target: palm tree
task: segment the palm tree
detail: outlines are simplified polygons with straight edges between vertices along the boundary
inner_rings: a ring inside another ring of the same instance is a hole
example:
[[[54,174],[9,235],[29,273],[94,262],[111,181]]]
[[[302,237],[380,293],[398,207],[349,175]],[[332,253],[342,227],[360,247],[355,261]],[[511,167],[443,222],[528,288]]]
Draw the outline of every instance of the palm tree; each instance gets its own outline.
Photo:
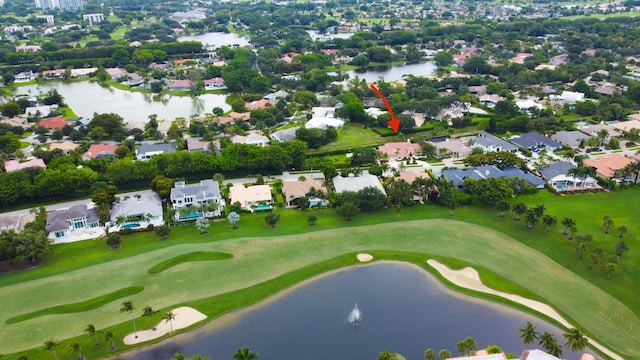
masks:
[[[604,129],[599,130],[596,135],[597,137],[600,141],[600,146],[603,146],[604,141],[609,135],[609,134],[608,130]]]
[[[427,348],[429,349],[426,349],[424,354],[425,356],[425,360],[435,360],[437,355],[436,355],[435,351],[431,348]]]
[[[85,359],[83,355],[81,353],[81,346],[79,343],[75,342],[71,344],[70,343],[70,348],[69,353],[75,353],[78,355],[78,359],[84,360]]]
[[[563,353],[563,349],[561,345],[554,339],[554,341],[553,342],[549,344],[549,347],[545,349],[547,353],[558,358],[561,358]]]
[[[536,339],[538,338],[539,334],[536,330],[535,326],[531,323],[532,322],[527,321],[526,326],[518,329],[520,333],[519,337],[523,339],[523,344],[524,342],[523,349],[528,344],[533,344]]]
[[[624,241],[620,241],[615,244],[615,251],[617,256],[621,258],[624,253],[629,251],[629,249],[627,245]]]
[[[606,264],[604,269],[606,273],[606,279],[609,280],[612,274],[616,273],[618,270],[618,265],[612,262],[610,262]]]
[[[618,226],[619,237],[622,238],[623,236],[628,230],[627,226],[623,225],[619,227]]]
[[[551,343],[556,342],[555,336],[554,335],[550,333],[545,331],[543,334],[538,337],[539,341],[539,345],[548,352]]]
[[[569,233],[569,229],[573,227],[575,227],[576,224],[574,220],[570,218],[566,217],[561,221],[561,223],[564,228],[563,233],[566,235],[570,234]]]
[[[588,251],[588,245],[584,242],[580,242],[576,248],[579,254],[579,260],[582,260],[585,253],[586,254]]]
[[[171,323],[170,324],[171,333],[173,333],[174,329],[173,331],[172,321],[175,319],[175,315],[171,310],[163,315],[163,320],[165,320],[165,324],[167,322]]]
[[[451,357],[451,352],[447,349],[441,349],[438,354],[441,360],[444,360]]]
[[[513,205],[512,208],[513,213],[516,214],[514,220],[519,221],[521,217],[527,210],[527,206],[523,203],[520,202]]]
[[[185,355],[183,353],[177,352],[176,352],[172,358],[171,360],[185,360]]]
[[[255,360],[259,358],[259,354],[257,353],[252,352],[248,347],[242,347],[244,348],[237,349],[236,353],[233,355],[233,359],[236,360]]]
[[[588,340],[582,331],[576,328],[568,329],[568,332],[564,333],[563,336],[567,341],[565,345],[571,349],[574,352],[582,351],[588,344]]]
[[[497,211],[499,211],[499,217],[504,217],[505,212],[510,210],[511,206],[510,205],[507,201],[501,200],[503,201],[498,201],[495,206]]]
[[[104,339],[106,343],[111,343],[110,349],[112,350],[110,351],[114,351],[117,347],[115,343],[115,336],[113,332],[111,331],[106,331],[104,334]]]
[[[602,219],[603,219],[603,223],[602,226],[604,230],[605,234],[608,234],[610,230],[614,228],[614,222],[609,215],[604,215]]]
[[[133,310],[135,309],[131,301],[124,301],[126,302],[122,302],[122,307],[120,308],[120,312],[126,312],[130,314],[132,318],[133,323],[134,335],[135,338],[138,338],[136,328],[135,318],[133,314]]]
[[[536,215],[535,209],[533,208],[529,208],[525,213],[525,217],[527,224],[527,229],[531,230],[538,221],[539,219]]]
[[[533,210],[535,215],[538,219],[543,217],[545,210],[546,212],[546,206],[545,208],[544,204],[540,204],[533,208]]]
[[[98,340],[97,334],[100,333],[98,332],[93,324],[88,324],[85,330],[84,330],[90,337],[94,337],[95,342],[95,346],[99,346],[100,344]]]
[[[53,351],[54,357],[55,360],[58,360],[57,355],[55,350],[58,345],[59,347],[59,343],[56,341],[52,339],[45,341],[45,350],[49,350]]]
[[[142,316],[145,317],[151,317],[151,320],[154,321],[154,319],[155,316],[158,312],[158,310],[154,310],[152,307],[148,306],[147,305],[144,309],[143,307],[143,312]],[[154,323],[153,329],[155,332],[156,328],[155,321]]]
[[[542,218],[543,223],[545,226],[546,232],[549,232],[551,228],[557,224],[557,218],[554,216],[548,215],[544,215],[543,220]]]

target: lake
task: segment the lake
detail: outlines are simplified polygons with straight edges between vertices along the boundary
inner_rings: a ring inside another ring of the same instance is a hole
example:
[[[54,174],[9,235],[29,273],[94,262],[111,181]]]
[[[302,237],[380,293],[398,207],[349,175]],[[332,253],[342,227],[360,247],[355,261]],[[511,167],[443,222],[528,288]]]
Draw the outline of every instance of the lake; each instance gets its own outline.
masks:
[[[45,93],[51,89],[57,89],[71,109],[79,116],[91,118],[94,113],[117,113],[126,121],[147,121],[150,115],[157,114],[159,119],[172,120],[178,117],[189,117],[193,115],[202,115],[207,112],[211,114],[213,107],[221,107],[226,111],[232,109],[225,103],[226,95],[216,94],[206,94],[193,98],[189,96],[161,95],[149,93],[133,92],[103,86],[98,83],[89,81],[67,83],[61,82],[46,82],[39,85],[30,85],[17,88],[16,94],[24,94],[37,95],[41,93]]]
[[[305,31],[309,34],[313,41],[324,41],[332,39],[347,39],[351,38],[354,34],[355,33],[320,33],[316,30],[307,30]]]
[[[429,347],[435,350],[448,349],[456,356],[456,343],[468,336],[474,337],[480,349],[495,343],[508,352],[520,355],[524,347],[517,330],[531,320],[539,332],[552,332],[560,343],[564,343],[561,330],[533,316],[503,305],[457,293],[445,287],[431,274],[415,266],[396,262],[381,262],[368,265],[345,268],[303,283],[256,305],[224,316],[200,328],[133,353],[119,355],[120,359],[145,360],[168,360],[176,352],[210,356],[212,360],[230,359],[237,349],[246,346],[260,354],[260,360],[302,359],[311,360],[333,360],[376,359],[379,353],[386,350],[400,353],[410,360],[424,359],[424,350]],[[362,324],[354,327],[346,321],[356,302],[362,313]],[[566,360],[576,360],[579,356],[564,348]]]
[[[378,81],[381,77],[388,82],[400,80],[407,75],[421,76],[433,74],[437,71],[437,67],[434,62],[423,62],[421,63],[409,64],[405,65],[391,66],[370,67],[363,69],[359,69],[346,71],[342,71],[343,74],[348,74],[350,79],[358,78],[363,79],[368,83]]]
[[[209,32],[195,35],[182,36],[177,39],[179,41],[197,41],[201,42],[204,46],[216,48],[223,46],[248,46],[250,43],[249,38],[247,37],[232,33],[213,32]]]

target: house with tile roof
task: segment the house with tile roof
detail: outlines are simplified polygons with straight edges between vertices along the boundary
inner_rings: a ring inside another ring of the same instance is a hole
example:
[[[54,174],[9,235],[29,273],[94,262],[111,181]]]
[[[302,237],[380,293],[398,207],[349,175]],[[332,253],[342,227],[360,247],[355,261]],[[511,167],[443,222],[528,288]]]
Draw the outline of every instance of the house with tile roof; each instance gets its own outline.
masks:
[[[566,131],[562,130],[557,132],[551,136],[551,140],[552,139],[564,145],[569,146],[574,148],[580,146],[583,141],[587,140],[590,136],[587,135],[580,131],[575,130],[571,131]]]
[[[205,89],[208,90],[213,90],[226,89],[226,87],[223,79],[219,77],[216,77],[211,79],[207,79],[203,81]]]
[[[623,180],[623,175],[621,171],[622,169],[633,162],[633,160],[622,155],[618,154],[605,154],[607,155],[600,156],[594,159],[584,159],[583,162],[584,166],[590,166],[595,168],[598,175],[606,179],[615,179],[619,181]],[[633,176],[629,175],[624,180],[633,180]]]
[[[59,116],[56,117],[47,119],[42,119],[38,124],[38,126],[41,126],[46,128],[50,130],[57,130],[61,129],[66,125],[69,123],[63,118]]]
[[[411,157],[416,155],[421,154],[422,150],[420,145],[416,143],[412,143],[409,141],[405,142],[393,142],[387,143],[378,147],[378,151],[389,159],[395,159]]]
[[[115,154],[115,150],[117,149],[117,145],[109,144],[91,144],[88,150],[82,156],[83,160],[98,159],[110,156]]]
[[[42,159],[38,158],[34,158],[26,161],[14,160],[8,160],[4,162],[4,167],[6,172],[12,172],[22,170],[26,168],[33,167],[46,168],[46,165]]]
[[[268,210],[272,209],[271,204],[273,201],[271,190],[269,185],[253,185],[249,186],[235,185],[229,189],[230,203],[240,202],[242,209],[253,212],[256,210]]]
[[[296,180],[283,182],[282,193],[287,207],[296,207],[297,203],[300,198],[307,197],[309,201],[319,203],[321,200],[312,193],[316,190],[319,190],[326,194],[327,190],[322,180],[314,179],[306,179],[302,181]]]

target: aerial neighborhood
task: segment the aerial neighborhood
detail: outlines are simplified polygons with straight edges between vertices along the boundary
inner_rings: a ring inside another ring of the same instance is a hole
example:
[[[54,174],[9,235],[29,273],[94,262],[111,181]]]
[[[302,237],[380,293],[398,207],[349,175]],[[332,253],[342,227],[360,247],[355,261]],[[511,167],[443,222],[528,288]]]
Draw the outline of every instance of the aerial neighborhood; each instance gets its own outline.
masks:
[[[147,360],[156,348],[168,354],[165,340],[177,332],[201,333],[200,325],[257,303],[281,291],[328,272],[361,264],[363,269],[407,262],[468,297],[485,298],[524,313],[513,339],[461,323],[448,338],[406,336],[404,343],[371,341],[352,355],[359,359],[507,359],[550,360],[640,359],[640,305],[637,295],[640,229],[636,213],[640,187],[640,1],[511,1],[507,2],[297,1],[153,1],[100,3],[92,0],[0,0],[0,296],[7,307],[0,317],[0,355],[10,359],[79,359],[116,357],[138,347]],[[210,354],[195,355],[187,343],[170,359],[237,358],[287,358],[282,349],[230,342]],[[358,299],[345,324],[368,327],[367,305]],[[270,343],[281,343],[284,331],[270,331]],[[300,340],[300,347],[313,354],[312,345]],[[335,304],[331,293],[316,300]],[[335,329],[319,332],[349,338]]]

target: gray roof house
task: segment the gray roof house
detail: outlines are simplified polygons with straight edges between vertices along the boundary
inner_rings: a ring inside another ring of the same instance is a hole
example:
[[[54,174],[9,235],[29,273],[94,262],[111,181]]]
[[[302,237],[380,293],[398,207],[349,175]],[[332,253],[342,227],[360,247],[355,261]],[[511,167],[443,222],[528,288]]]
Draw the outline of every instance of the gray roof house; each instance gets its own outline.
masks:
[[[273,140],[275,140],[279,142],[288,142],[296,139],[296,134],[297,130],[301,127],[298,126],[290,128],[281,130],[271,133],[270,136]]]
[[[573,131],[558,131],[550,138],[564,145],[572,147],[578,147],[581,143],[583,141],[589,138],[589,136],[580,131],[575,130]]]
[[[340,193],[346,191],[350,191],[357,192],[367,187],[373,187],[379,189],[382,193],[386,195],[386,193],[382,185],[377,177],[368,173],[367,171],[363,171],[363,173],[359,176],[355,176],[351,174],[347,177],[343,177],[339,175],[333,178],[333,182],[336,193]]]
[[[515,152],[518,148],[514,145],[502,139],[484,131],[480,131],[477,136],[473,141],[472,147],[478,147],[482,148],[486,152],[491,152],[502,151]]]
[[[545,147],[551,150],[558,148],[562,146],[562,144],[546,136],[540,134],[536,132],[527,132],[518,137],[510,139],[512,142],[522,147],[532,150]]]
[[[149,225],[160,226],[164,224],[162,202],[160,198],[157,194],[148,194],[142,195],[137,195],[120,198],[113,206],[110,213],[110,221],[107,225],[110,231],[118,231],[127,229],[144,228],[148,227]]]
[[[489,178],[521,178],[529,183],[529,184],[538,188],[543,188],[545,183],[543,180],[529,173],[523,171],[517,168],[506,168],[502,170],[492,165],[483,165],[475,168],[443,170],[442,175],[449,180],[452,181],[455,186],[461,187],[466,178],[470,178],[478,180]]]
[[[283,90],[279,90],[277,91],[264,96],[264,100],[265,99],[274,103],[289,96],[289,93]]]
[[[200,205],[204,203],[209,203],[214,202],[218,204],[218,208],[209,214],[204,214],[199,211],[194,211],[187,216],[175,215],[180,220],[186,220],[205,215],[210,216],[220,216],[223,210],[225,203],[224,199],[221,194],[218,182],[210,179],[200,180],[201,183],[187,184],[183,181],[176,182],[170,193],[170,199],[173,209],[178,210],[183,207],[191,207]]]
[[[100,227],[97,209],[93,208],[89,209],[85,204],[78,204],[67,209],[57,210],[48,214],[45,230],[49,231],[49,238],[57,240],[69,237],[75,232],[85,229],[96,228]]]
[[[171,143],[162,143],[158,144],[144,144],[139,146],[136,150],[136,158],[139,160],[148,160],[154,155],[165,153],[171,153],[176,152],[177,149],[175,144]]]
[[[568,174],[571,169],[575,167],[573,164],[563,161],[558,161],[539,170],[544,180],[549,184],[560,190],[568,190],[574,187],[593,188],[597,187],[597,180],[589,176],[585,178],[576,177],[576,176]]]

